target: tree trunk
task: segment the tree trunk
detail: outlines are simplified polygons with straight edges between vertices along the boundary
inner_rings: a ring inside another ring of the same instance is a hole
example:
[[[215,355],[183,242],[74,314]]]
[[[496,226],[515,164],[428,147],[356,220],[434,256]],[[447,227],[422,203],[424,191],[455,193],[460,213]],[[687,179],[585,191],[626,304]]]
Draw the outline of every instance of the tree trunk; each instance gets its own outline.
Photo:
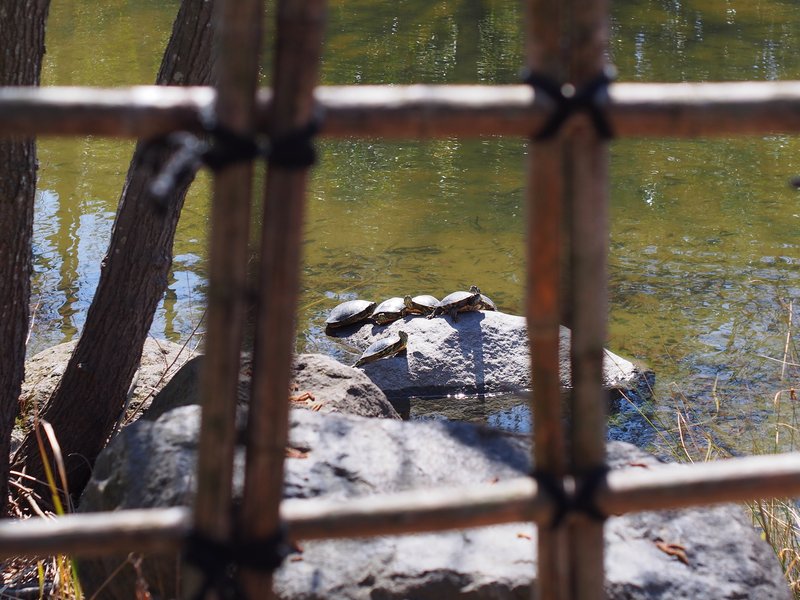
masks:
[[[29,322],[30,282],[32,267],[31,245],[36,177],[36,154],[35,139],[0,139],[0,283],[0,337],[3,354],[0,360],[0,498],[5,499],[8,494],[9,457],[11,432],[18,412],[18,401],[24,374],[25,351]],[[44,46],[45,24],[50,0],[13,1],[0,0],[0,86],[37,86],[39,82]],[[6,504],[4,500],[0,505],[0,512],[4,517]]]
[[[41,416],[53,425],[65,460],[70,495],[77,499],[88,480],[95,459],[106,443],[123,408],[129,386],[134,376],[155,311],[167,287],[175,231],[189,181],[175,190],[167,202],[155,204],[147,189],[156,168],[169,156],[166,149],[140,142],[135,149],[119,204],[108,250],[102,263],[100,279],[80,339],[56,390]],[[213,0],[183,0],[157,78],[157,83],[163,85],[205,85],[210,84]],[[43,480],[43,466],[34,434],[30,433],[12,461],[16,469],[26,468],[28,474]]]

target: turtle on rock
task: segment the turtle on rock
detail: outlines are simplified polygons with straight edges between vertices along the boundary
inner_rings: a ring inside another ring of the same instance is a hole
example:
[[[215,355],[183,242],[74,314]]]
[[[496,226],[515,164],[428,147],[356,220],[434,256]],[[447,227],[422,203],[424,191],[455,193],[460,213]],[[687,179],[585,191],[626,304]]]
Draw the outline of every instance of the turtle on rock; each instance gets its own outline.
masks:
[[[346,326],[355,324],[368,319],[376,306],[375,302],[364,300],[350,300],[337,305],[330,313],[325,322],[326,326],[326,332],[329,336],[332,331]]]
[[[368,347],[353,366],[360,367],[383,358],[388,358],[394,356],[406,349],[408,340],[408,334],[401,330],[394,334],[390,335],[375,342]]]
[[[397,297],[392,297],[380,303],[373,311],[371,317],[372,321],[379,325],[384,325],[397,320],[404,316],[404,311],[406,307],[403,298]]]
[[[482,303],[482,297],[480,289],[474,285],[469,288],[469,291],[457,291],[450,294],[441,300],[435,308],[432,313],[427,316],[428,320],[439,315],[448,314],[454,322],[457,322],[457,313],[462,312],[476,311],[481,309]]]
[[[431,313],[439,303],[438,299],[431,295],[422,295],[414,296],[406,295],[404,298],[405,308],[404,315],[418,314],[419,315],[427,315]]]

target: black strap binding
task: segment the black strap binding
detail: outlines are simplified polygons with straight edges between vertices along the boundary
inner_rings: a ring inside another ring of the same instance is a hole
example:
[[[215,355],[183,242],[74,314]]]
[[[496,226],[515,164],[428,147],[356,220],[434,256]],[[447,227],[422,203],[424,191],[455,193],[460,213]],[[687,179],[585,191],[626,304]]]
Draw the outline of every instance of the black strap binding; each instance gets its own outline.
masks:
[[[270,165],[286,169],[302,169],[314,166],[317,157],[313,141],[320,128],[320,116],[315,116],[308,124],[273,139],[268,143],[260,141],[257,136],[239,133],[214,123],[205,123],[203,138],[184,132],[177,132],[153,141],[152,145],[161,145],[173,149],[172,155],[162,166],[150,186],[151,196],[157,205],[165,204],[176,188],[192,179],[203,165],[216,172],[233,164],[266,157]]]
[[[196,567],[203,577],[201,585],[194,596],[195,600],[203,600],[208,592],[215,591],[224,600],[245,600],[245,596],[237,580],[238,569],[241,567],[266,573],[271,573],[278,569],[291,550],[284,527],[280,527],[274,534],[261,540],[247,541],[233,541],[225,543],[212,539],[196,531],[191,532],[187,539],[183,558]]]
[[[606,481],[606,477],[609,471],[608,467],[604,465],[589,471],[579,478],[576,491],[573,500],[573,510],[577,511],[594,520],[602,522],[607,519],[608,515],[604,514],[599,508],[596,503],[596,492]]]
[[[538,487],[541,487],[553,500],[555,504],[555,511],[552,519],[548,526],[552,529],[557,528],[562,522],[572,508],[572,502],[564,488],[562,480],[550,473],[536,470],[531,475],[536,482]]]
[[[577,512],[597,521],[604,521],[607,517],[596,505],[596,491],[606,480],[606,476],[609,470],[606,465],[586,472],[577,481],[575,492],[568,492],[565,488],[561,479],[549,473],[536,470],[532,473],[532,477],[540,487],[553,499],[555,506],[554,516],[547,527],[554,529],[561,525],[565,517],[572,512]]]
[[[556,103],[556,108],[540,132],[534,136],[534,140],[541,141],[553,138],[559,131],[565,122],[573,115],[579,112],[586,112],[590,118],[597,134],[602,139],[613,139],[613,133],[609,122],[604,110],[607,102],[608,85],[615,79],[616,71],[612,66],[608,66],[603,72],[580,88],[576,88],[572,83],[560,84],[548,76],[539,73],[529,72],[524,75],[523,81],[533,87],[537,93],[543,93]]]

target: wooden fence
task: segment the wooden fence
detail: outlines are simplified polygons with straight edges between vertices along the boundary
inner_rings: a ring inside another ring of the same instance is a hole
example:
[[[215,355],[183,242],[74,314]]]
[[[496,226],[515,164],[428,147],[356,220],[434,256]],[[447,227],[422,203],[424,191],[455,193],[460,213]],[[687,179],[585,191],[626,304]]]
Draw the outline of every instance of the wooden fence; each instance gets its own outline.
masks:
[[[196,505],[193,510],[176,508],[65,516],[58,519],[0,523],[0,556],[178,551],[197,532],[223,543],[237,533],[251,543],[269,537],[283,522],[291,540],[398,534],[524,521],[548,525],[567,507],[567,517],[539,530],[538,598],[587,600],[603,598],[603,515],[800,494],[800,462],[795,454],[742,458],[688,466],[609,472],[605,471],[605,419],[601,371],[606,328],[608,148],[605,126],[619,136],[687,137],[800,131],[800,82],[669,84],[596,83],[604,71],[608,30],[608,0],[526,0],[526,64],[534,85],[484,86],[401,86],[315,87],[325,18],[325,0],[279,0],[274,91],[255,89],[262,6],[260,0],[228,0],[218,15],[220,80],[216,89],[141,87],[107,90],[72,88],[0,88],[0,135],[98,135],[149,138],[180,130],[203,131],[203,115],[215,110],[217,122],[239,133],[265,132],[274,140],[306,127],[319,107],[325,109],[319,135],[424,138],[440,136],[514,135],[530,138],[527,192],[527,315],[532,352],[535,476],[464,489],[421,490],[336,502],[324,499],[280,501],[287,424],[289,371],[292,352],[307,166],[272,163],[267,177],[260,282],[265,303],[257,322],[244,497],[240,523],[229,519],[236,391],[245,297],[245,272],[252,178],[250,166],[232,166],[216,173],[211,221],[207,349]],[[573,388],[569,398],[570,425],[563,422],[557,347],[563,302],[568,302],[574,319],[572,340]],[[271,583],[271,575],[245,569],[242,584],[254,599]],[[542,140],[538,136],[560,110],[563,123],[555,135]],[[566,300],[559,291],[566,274],[570,291]],[[560,82],[571,82],[573,93],[561,94]]]

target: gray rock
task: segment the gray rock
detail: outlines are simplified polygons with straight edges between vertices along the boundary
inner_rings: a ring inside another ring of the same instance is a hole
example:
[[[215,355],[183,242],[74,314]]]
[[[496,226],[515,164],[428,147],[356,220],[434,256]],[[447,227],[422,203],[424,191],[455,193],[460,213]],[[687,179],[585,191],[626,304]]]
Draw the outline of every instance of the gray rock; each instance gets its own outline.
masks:
[[[344,499],[364,495],[438,486],[476,484],[519,476],[530,471],[529,442],[526,438],[464,423],[442,422],[405,422],[294,410],[291,415],[290,445],[306,452],[306,458],[287,458],[285,496],[296,498],[323,496]],[[306,542],[301,553],[286,561],[275,577],[276,592],[281,599],[374,598],[528,598],[535,571],[536,531],[532,525],[521,523],[442,533],[368,539]],[[740,506],[729,506],[634,514],[609,519],[606,526],[606,587],[610,598],[714,599],[791,597],[771,549],[759,538]],[[183,407],[165,414],[155,422],[141,421],[123,431],[99,457],[94,475],[81,500],[81,511],[190,504],[194,491],[195,440],[199,423],[199,407]],[[145,559],[142,570],[154,593],[165,598],[174,596],[176,556]],[[98,561],[81,561],[79,571],[85,592],[90,595],[126,557],[108,558]],[[628,444],[609,443],[609,460],[613,468],[638,468],[658,461]],[[136,573],[126,564],[103,591],[103,598],[129,598]],[[657,549],[657,538],[685,546],[689,565]]]
[[[307,391],[313,394],[316,401],[322,403],[319,412],[339,412],[367,417],[400,418],[397,412],[389,402],[384,394],[362,371],[343,365],[332,358],[318,354],[303,354],[295,357],[292,376],[297,392]]]
[[[146,410],[153,398],[182,366],[196,354],[193,350],[182,345],[165,340],[156,340],[148,337],[144,344],[142,358],[133,383],[133,390],[127,412],[127,419],[133,420]],[[20,396],[24,427],[15,429],[12,438],[12,452],[15,451],[27,431],[32,427],[33,413],[36,407],[42,408],[52,394],[65,369],[77,342],[71,341],[48,348],[28,359],[25,366],[25,377]]]
[[[419,316],[407,317],[386,326],[368,324],[334,333],[362,351],[378,339],[402,330],[409,334],[407,353],[365,365],[363,370],[392,400],[414,396],[440,397],[449,395],[518,392],[532,388],[526,318],[495,311],[461,313],[455,323],[448,317],[438,317],[430,320]],[[606,387],[613,392],[611,400],[616,401],[621,394],[648,397],[653,383],[653,373],[611,352],[605,351],[604,378]],[[570,330],[561,327],[561,381],[565,388],[571,387],[569,358]]]
[[[311,394],[309,400],[295,403],[299,408],[312,408],[323,413],[340,412],[367,417],[400,418],[397,412],[389,402],[384,394],[363,372],[346,366],[327,356],[315,354],[303,354],[295,357],[292,375],[294,396],[307,392]],[[145,415],[147,419],[154,420],[173,408],[200,403],[200,372],[204,357],[198,356],[186,364],[172,379],[156,397]],[[251,374],[250,359],[245,357],[243,369],[239,375],[239,402],[245,405],[249,396]]]

